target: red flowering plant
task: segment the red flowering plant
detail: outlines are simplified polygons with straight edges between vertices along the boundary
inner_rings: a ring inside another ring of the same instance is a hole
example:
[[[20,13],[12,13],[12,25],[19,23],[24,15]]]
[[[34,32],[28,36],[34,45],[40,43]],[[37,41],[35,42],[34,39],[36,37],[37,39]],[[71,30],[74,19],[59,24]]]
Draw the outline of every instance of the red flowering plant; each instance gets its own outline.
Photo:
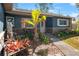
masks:
[[[15,52],[21,49],[26,48],[30,46],[31,42],[30,40],[18,40],[14,41],[8,41],[6,42],[5,51],[9,53],[11,52]]]

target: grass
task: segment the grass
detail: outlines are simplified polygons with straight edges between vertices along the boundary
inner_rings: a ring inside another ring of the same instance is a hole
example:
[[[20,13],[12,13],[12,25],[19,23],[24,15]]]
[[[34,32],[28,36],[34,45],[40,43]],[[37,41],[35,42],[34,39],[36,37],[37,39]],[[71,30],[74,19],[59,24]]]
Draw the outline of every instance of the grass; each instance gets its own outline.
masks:
[[[75,36],[75,37],[68,38],[64,40],[62,40],[66,43],[79,50],[79,36]]]

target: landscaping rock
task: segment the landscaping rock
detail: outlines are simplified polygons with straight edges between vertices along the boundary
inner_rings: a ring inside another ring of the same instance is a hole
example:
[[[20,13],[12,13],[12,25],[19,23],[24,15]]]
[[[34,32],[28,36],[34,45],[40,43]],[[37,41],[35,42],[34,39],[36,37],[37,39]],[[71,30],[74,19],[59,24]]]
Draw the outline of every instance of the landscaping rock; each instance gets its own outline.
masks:
[[[42,49],[44,49],[42,50],[48,49],[48,54],[46,55],[51,56],[63,56],[65,55],[61,52],[63,51],[59,51],[61,50],[55,45],[51,43],[46,45],[44,44],[43,44],[39,46],[35,49],[35,53]]]

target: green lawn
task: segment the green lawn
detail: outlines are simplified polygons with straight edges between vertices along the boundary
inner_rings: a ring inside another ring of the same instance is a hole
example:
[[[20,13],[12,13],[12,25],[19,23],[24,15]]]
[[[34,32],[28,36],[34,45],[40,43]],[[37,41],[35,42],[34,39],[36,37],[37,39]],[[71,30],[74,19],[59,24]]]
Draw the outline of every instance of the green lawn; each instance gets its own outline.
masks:
[[[75,36],[77,37],[68,38],[64,40],[62,40],[66,43],[79,50],[79,36]]]

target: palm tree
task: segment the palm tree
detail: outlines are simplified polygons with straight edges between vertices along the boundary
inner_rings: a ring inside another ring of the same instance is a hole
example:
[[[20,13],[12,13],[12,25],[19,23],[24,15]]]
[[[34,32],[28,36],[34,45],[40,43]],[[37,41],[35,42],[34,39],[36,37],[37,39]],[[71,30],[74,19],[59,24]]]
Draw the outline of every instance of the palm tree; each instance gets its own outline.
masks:
[[[41,18],[39,18],[39,17],[41,13],[41,11],[39,10],[33,10],[32,13],[32,20],[25,20],[24,23],[27,23],[32,25],[34,29],[34,34],[36,35],[34,35],[33,46],[33,53],[35,50],[36,46],[34,44],[38,44],[39,39],[38,38],[38,32],[37,25],[41,22],[45,21],[46,20],[46,16],[41,16]]]
[[[41,13],[41,11],[39,10],[33,10],[32,13],[32,20],[25,20],[24,23],[27,23],[32,25],[34,29],[35,37],[37,37],[37,25],[41,22],[45,21],[46,20],[46,16],[42,16],[40,19],[39,17]]]

